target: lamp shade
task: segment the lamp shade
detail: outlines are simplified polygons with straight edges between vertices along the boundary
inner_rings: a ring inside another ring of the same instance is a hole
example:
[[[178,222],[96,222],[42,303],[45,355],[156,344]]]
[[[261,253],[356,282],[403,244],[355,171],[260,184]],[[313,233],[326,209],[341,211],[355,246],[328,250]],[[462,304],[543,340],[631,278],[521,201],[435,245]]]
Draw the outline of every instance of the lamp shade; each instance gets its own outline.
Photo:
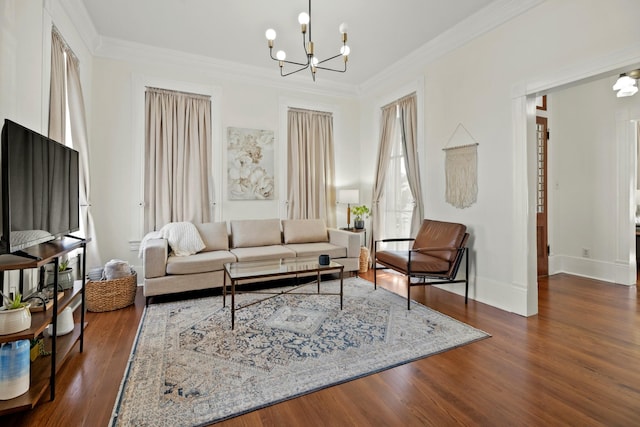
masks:
[[[359,203],[359,189],[342,189],[338,191],[338,203],[347,204],[352,204]]]

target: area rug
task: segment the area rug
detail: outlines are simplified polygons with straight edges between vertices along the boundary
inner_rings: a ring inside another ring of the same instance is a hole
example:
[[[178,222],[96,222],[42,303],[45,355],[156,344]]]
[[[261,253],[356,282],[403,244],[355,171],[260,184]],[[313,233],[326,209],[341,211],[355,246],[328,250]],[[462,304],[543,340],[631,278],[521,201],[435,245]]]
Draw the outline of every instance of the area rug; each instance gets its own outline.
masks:
[[[145,309],[130,359],[112,415],[111,426],[194,426],[210,424],[289,399],[393,367],[485,338],[490,335],[416,303],[407,311],[405,298],[379,287],[374,291],[372,283],[358,278],[349,278],[344,281],[344,309],[340,310],[339,297],[334,295],[300,295],[316,289],[315,284],[310,284],[290,294],[280,295],[236,311],[235,330],[231,330],[230,306],[222,308],[222,296],[151,305]],[[236,295],[236,304],[245,304],[265,296],[254,294]],[[339,280],[322,282],[322,292],[339,292]]]

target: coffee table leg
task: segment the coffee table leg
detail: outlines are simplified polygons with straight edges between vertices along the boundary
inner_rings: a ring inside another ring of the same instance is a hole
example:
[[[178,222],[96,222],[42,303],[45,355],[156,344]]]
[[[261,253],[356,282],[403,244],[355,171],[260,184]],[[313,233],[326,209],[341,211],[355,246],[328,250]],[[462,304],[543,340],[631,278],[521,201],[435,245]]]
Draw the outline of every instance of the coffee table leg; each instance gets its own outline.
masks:
[[[342,311],[343,307],[343,272],[344,266],[341,270],[340,268],[340,308]]]
[[[321,276],[320,271],[318,271],[317,276],[317,293],[320,294],[320,284]]]
[[[223,275],[223,307],[226,307],[226,280],[227,276],[226,269]]]
[[[232,330],[234,330],[235,316],[235,280],[232,279],[231,282],[231,322]]]

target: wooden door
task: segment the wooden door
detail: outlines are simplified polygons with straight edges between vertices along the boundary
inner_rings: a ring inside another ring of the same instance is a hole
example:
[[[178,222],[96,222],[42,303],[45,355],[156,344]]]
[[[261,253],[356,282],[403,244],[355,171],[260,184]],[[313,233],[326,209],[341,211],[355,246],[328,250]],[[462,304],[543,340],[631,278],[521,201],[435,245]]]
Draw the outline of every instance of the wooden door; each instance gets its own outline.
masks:
[[[547,221],[547,149],[548,139],[547,118],[543,117],[536,117],[537,164],[537,182],[536,213],[537,255],[537,268],[538,276],[548,276],[548,244]]]

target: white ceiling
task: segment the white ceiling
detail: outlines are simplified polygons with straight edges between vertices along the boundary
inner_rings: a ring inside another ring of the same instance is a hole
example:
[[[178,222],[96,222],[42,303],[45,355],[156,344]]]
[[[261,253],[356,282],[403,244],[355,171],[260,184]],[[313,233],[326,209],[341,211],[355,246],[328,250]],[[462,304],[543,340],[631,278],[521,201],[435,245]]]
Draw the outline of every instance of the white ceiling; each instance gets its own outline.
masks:
[[[194,54],[251,67],[259,67],[278,76],[278,65],[269,58],[265,30],[272,27],[278,32],[274,50],[284,49],[287,53],[287,59],[304,62],[300,29],[297,19],[299,13],[308,9],[308,0],[82,0],[97,32],[102,37],[132,42]],[[493,0],[317,0],[311,4],[312,33],[317,55],[321,60],[338,53],[342,42],[337,28],[343,21],[349,24],[348,41],[351,51],[346,74],[318,70],[317,79],[352,85],[361,84],[489,4]],[[341,59],[337,59],[336,66],[341,66]]]

